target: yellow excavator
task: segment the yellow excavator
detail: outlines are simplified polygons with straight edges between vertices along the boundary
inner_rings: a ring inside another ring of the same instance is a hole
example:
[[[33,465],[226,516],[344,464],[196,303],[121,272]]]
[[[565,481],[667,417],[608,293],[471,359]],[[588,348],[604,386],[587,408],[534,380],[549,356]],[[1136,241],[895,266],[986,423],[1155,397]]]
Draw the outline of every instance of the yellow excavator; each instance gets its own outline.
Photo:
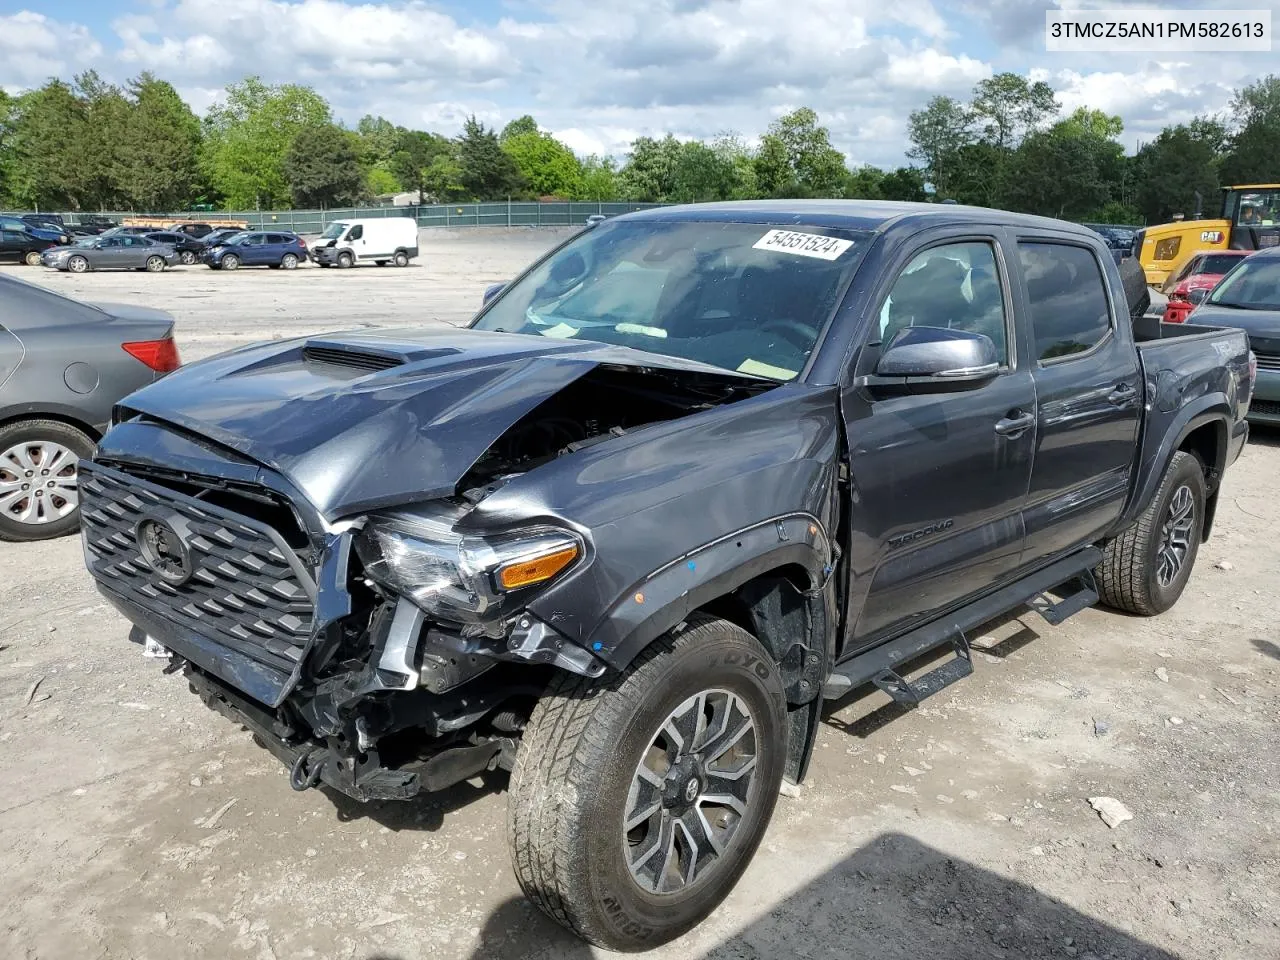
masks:
[[[1158,286],[1189,257],[1200,252],[1218,250],[1253,250],[1280,245],[1280,184],[1256,184],[1224,187],[1220,219],[1202,219],[1198,209],[1191,220],[1179,220],[1146,228],[1139,235],[1134,248],[1149,285]]]

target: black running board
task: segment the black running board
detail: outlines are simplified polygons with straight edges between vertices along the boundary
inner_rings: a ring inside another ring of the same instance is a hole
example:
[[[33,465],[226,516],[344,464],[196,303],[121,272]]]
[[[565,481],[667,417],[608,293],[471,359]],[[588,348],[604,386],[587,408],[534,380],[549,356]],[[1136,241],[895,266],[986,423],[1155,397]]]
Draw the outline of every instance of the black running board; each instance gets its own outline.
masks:
[[[1027,604],[1054,626],[1099,600],[1091,570],[1102,560],[1099,549],[1090,547],[1054,563],[960,609],[837,665],[822,688],[825,699],[838,699],[862,684],[872,683],[903,705],[912,706],[974,672],[966,633],[1012,609]],[[956,657],[926,675],[909,682],[897,672],[897,668],[948,643],[952,646]],[[1069,585],[1073,588],[1059,601],[1052,600],[1048,592]]]

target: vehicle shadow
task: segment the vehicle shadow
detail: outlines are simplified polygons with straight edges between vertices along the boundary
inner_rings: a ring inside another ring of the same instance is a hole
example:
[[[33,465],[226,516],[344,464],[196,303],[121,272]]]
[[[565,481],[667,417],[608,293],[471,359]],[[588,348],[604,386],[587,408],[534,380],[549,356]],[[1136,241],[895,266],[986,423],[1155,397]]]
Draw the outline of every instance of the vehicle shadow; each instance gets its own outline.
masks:
[[[1280,447],[1280,427],[1264,424],[1250,423],[1249,444],[1270,447]]]
[[[346,822],[367,818],[395,832],[408,831],[435,832],[443,828],[449,815],[489,795],[506,792],[509,776],[501,772],[483,773],[480,786],[469,780],[435,793],[424,793],[410,801],[391,800],[361,803],[323,784],[318,787],[332,803],[338,820]]]
[[[1073,957],[1086,960],[1178,960],[1174,954],[1143,941],[1023,884],[942,852],[905,835],[889,833],[876,838],[720,944],[705,948],[673,944],[663,955],[708,960],[772,960],[776,957],[854,960],[968,960],[997,957],[1025,960]],[[580,960],[610,955],[587,947],[521,900],[510,900],[487,919],[469,960]],[[419,954],[369,956],[366,960],[418,960]],[[697,942],[696,931],[686,939]]]
[[[833,728],[862,739],[866,738],[909,712],[909,708],[891,700],[851,720],[838,715],[869,700],[886,697],[871,684],[866,684],[851,691],[841,699],[823,704],[823,721]],[[987,622],[972,632],[971,643],[995,633],[1009,634],[991,645],[972,646],[972,652],[979,669],[983,655],[1004,660],[1041,636],[1026,621],[1034,615],[1028,608],[1018,608]],[[953,656],[948,646],[926,653],[898,669],[901,675],[911,677],[933,668]],[[1016,629],[1005,629],[1016,623]]]
[[[1280,660],[1280,646],[1272,641],[1258,638],[1254,638],[1251,642],[1260,653],[1273,659]]]

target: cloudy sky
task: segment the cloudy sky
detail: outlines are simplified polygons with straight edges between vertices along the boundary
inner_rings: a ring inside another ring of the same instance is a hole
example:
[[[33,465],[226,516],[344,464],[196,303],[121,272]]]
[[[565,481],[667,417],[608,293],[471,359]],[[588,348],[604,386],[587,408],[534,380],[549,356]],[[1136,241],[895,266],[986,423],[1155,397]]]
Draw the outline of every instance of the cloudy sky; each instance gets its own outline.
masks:
[[[1129,148],[1171,123],[1225,108],[1232,88],[1280,67],[1280,51],[1246,54],[1050,54],[1044,46],[1044,0],[368,0],[0,0],[0,87],[15,91],[92,67],[113,81],[149,70],[172,82],[200,113],[228,82],[255,73],[272,82],[301,82],[318,88],[345,122],[373,112],[406,125],[454,133],[469,112],[496,126],[527,111],[578,151],[623,154],[634,136],[671,131],[682,137],[708,137],[729,129],[754,138],[776,116],[801,105],[814,106],[851,162],[902,163],[906,115],[936,93],[966,97],[975,83],[995,71],[1012,70],[1050,81],[1067,109],[1083,104],[1123,116]],[[1132,7],[1267,8],[1280,28],[1280,0],[1138,1]],[[1119,7],[1125,0],[1063,0],[1074,6]]]

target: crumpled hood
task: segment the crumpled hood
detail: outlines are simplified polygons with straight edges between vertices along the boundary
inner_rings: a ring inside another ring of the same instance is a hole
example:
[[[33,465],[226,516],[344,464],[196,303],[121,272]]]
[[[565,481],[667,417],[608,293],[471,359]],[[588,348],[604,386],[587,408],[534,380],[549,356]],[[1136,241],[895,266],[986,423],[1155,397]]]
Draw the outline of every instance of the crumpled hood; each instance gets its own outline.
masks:
[[[601,363],[731,374],[702,364],[589,342],[447,328],[352,333],[252,346],[187,366],[126,398],[123,406],[214,441],[283,474],[329,520],[377,508],[451,495],[472,465],[508,428],[537,405]],[[110,433],[101,445],[114,458],[128,453],[112,446]]]

